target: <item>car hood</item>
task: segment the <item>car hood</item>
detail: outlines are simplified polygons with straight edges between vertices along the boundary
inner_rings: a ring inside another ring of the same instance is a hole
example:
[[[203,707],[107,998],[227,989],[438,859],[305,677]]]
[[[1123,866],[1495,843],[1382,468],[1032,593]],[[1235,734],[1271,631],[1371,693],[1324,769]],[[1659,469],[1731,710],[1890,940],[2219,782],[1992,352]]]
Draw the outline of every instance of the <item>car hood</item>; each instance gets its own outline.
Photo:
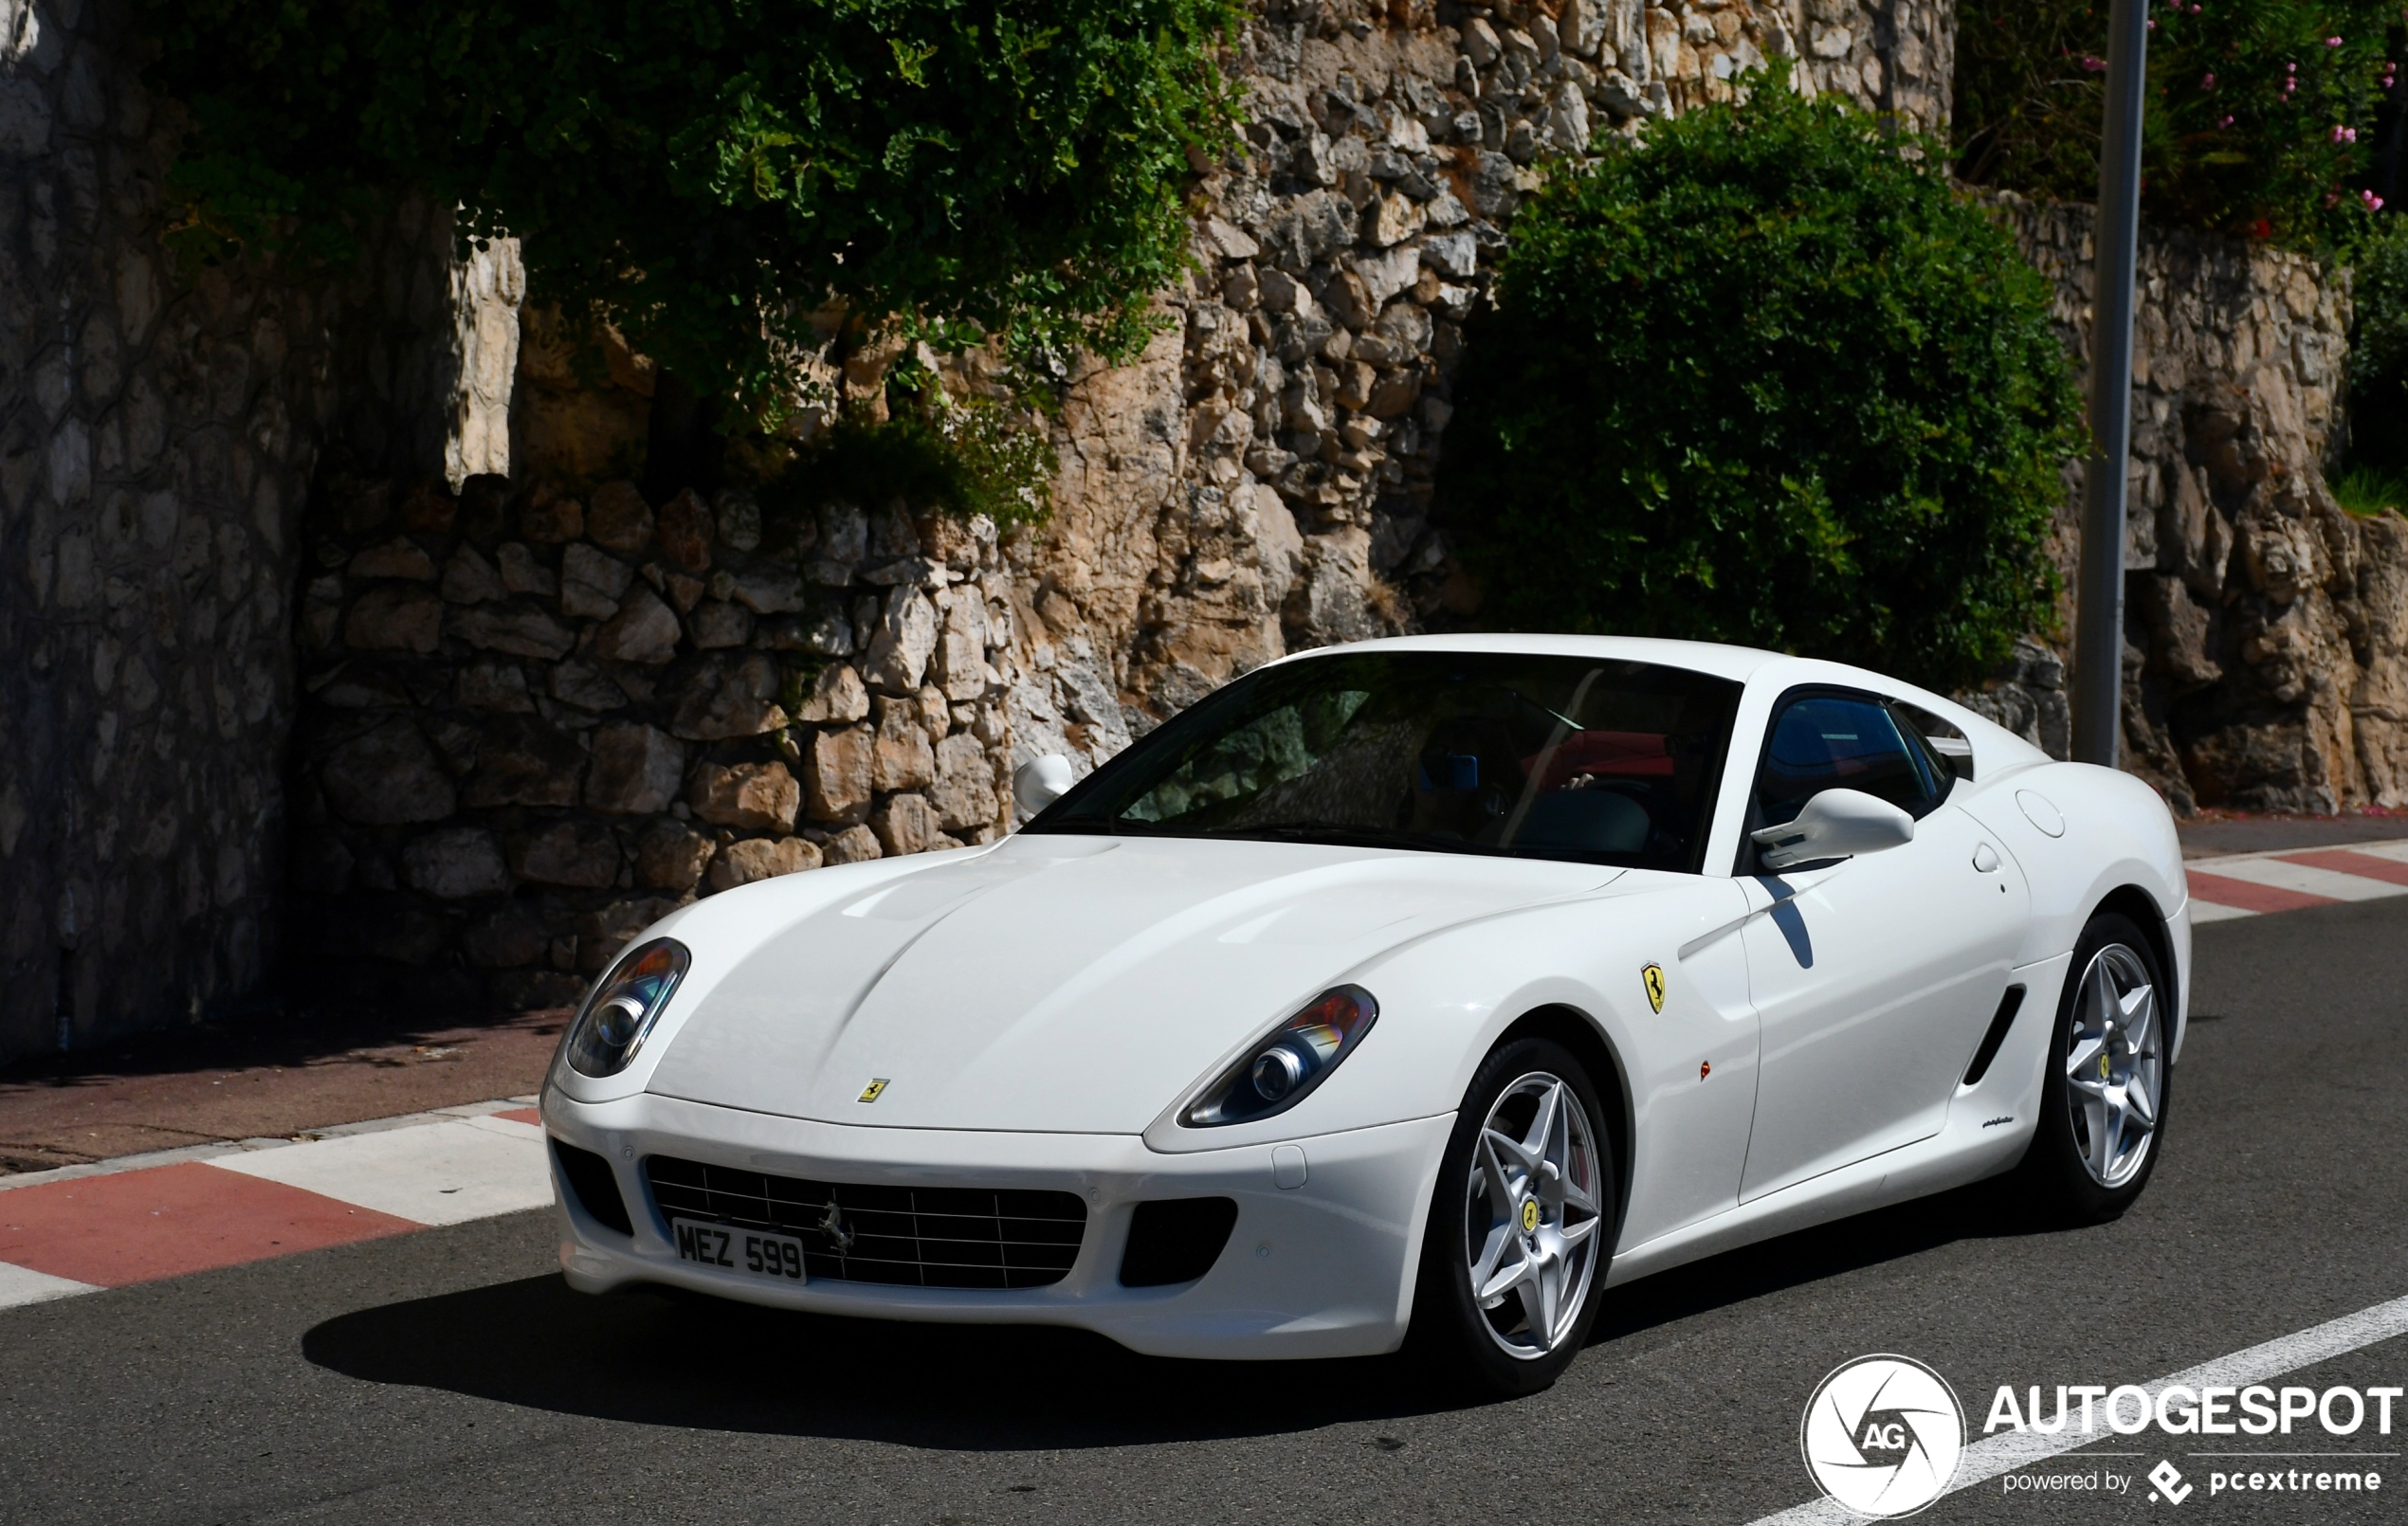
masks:
[[[739,957],[687,1012],[647,1084],[656,1094],[766,1113],[854,1125],[1052,1132],[1140,1133],[1216,1064],[1369,958],[1410,938],[1505,910],[1593,892],[1623,872],[1593,865],[1258,842],[1019,835],[980,856],[958,858],[872,886],[790,922]]]

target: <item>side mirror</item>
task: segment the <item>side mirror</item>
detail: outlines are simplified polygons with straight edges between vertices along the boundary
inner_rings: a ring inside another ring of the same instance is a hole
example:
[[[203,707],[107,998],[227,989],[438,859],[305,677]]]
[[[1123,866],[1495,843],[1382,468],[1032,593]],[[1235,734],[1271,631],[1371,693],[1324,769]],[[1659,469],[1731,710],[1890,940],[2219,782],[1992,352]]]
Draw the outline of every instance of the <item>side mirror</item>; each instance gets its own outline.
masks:
[[[1052,803],[1069,790],[1077,780],[1069,758],[1060,754],[1046,754],[1033,759],[1016,770],[1012,777],[1014,808],[1025,815],[1031,815]]]
[[[1912,841],[1915,821],[1905,809],[1862,791],[1847,789],[1828,789],[1813,796],[1791,822],[1752,831],[1750,837],[1760,848],[1760,860],[1767,868],[1779,870],[1803,863],[1877,852]]]

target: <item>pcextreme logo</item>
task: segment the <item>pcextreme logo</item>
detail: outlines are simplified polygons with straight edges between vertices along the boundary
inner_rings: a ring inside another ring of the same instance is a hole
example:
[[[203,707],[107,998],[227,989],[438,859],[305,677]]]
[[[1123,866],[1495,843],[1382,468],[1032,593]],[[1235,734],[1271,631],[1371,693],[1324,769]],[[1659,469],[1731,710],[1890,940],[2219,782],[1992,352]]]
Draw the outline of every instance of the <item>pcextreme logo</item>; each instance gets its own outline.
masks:
[[[1875,1353],[1848,1362],[1827,1375],[1810,1397],[1801,1422],[1800,1447],[1808,1471],[1826,1495],[1858,1515],[1893,1519],[1919,1512],[1948,1491],[1964,1447],[1963,1413],[1951,1388],[1934,1370],[1908,1357]]]

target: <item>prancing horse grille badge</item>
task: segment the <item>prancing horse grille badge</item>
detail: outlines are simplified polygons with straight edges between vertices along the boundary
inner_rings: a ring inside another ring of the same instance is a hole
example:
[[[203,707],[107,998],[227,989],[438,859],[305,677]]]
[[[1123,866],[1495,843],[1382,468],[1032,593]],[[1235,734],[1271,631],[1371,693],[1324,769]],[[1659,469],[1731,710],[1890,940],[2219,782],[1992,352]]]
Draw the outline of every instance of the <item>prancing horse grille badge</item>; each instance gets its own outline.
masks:
[[[878,1078],[872,1080],[857,1099],[862,1103],[875,1103],[890,1082],[887,1078]]]

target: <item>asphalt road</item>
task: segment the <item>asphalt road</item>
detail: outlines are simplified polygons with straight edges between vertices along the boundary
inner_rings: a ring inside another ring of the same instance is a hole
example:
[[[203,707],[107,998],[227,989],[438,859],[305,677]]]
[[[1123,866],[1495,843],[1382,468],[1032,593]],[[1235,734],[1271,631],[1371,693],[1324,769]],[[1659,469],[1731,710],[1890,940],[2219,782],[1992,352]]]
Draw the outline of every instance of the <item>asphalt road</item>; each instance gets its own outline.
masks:
[[[520,1215],[0,1313],[0,1520],[27,1523],[450,1520],[924,1523],[1749,1520],[1815,1497],[1797,1450],[1801,1407],[1829,1369],[1868,1352],[1909,1353],[1945,1373],[1979,1425],[1996,1385],[2141,1382],[2408,1293],[2408,899],[2327,907],[2200,928],[2196,1025],[2176,1079],[2166,1154],[2147,1194],[2120,1224],[2073,1233],[2017,1228],[1981,1189],[1840,1224],[1651,1280],[1614,1295],[1596,1342],[1553,1391],[1520,1403],[1456,1408],[1393,1361],[1252,1366],[1152,1361],[1078,1334],[852,1324],[638,1296],[585,1299],[561,1287],[540,1216]],[[2307,1521],[2408,1518],[2408,1465],[2373,1497],[2190,1496],[2180,1507],[2130,1495],[2007,1496],[1997,1482],[1943,1499],[1924,1520],[2131,1519],[2143,1515]],[[2408,1337],[2341,1357],[2289,1382],[2365,1386],[2408,1382]],[[2143,1473],[2167,1446],[2138,1457],[2067,1461],[2048,1471]],[[2408,1452],[2400,1437],[2294,1438],[2295,1447]],[[2210,1462],[2176,1457],[2196,1482]]]

